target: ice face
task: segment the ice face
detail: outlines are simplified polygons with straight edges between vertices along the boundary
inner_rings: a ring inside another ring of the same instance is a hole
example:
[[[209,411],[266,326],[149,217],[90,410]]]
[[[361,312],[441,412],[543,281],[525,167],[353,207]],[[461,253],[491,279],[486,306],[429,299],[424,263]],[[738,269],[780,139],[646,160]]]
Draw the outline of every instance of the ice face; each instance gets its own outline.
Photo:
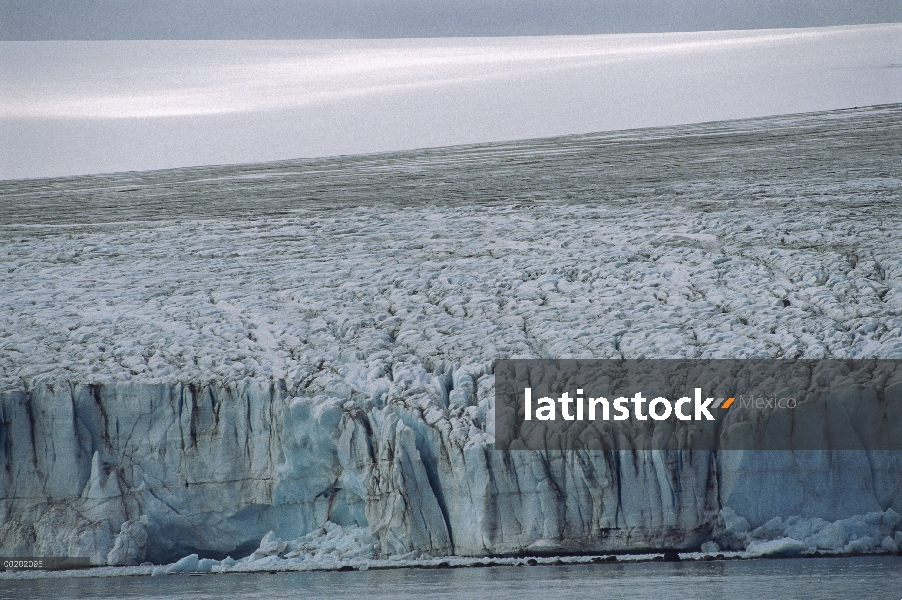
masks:
[[[214,559],[249,556],[267,533],[288,544],[331,524],[366,534],[375,556],[694,548],[711,537],[723,509],[730,508],[753,530],[780,516],[835,521],[902,507],[897,485],[901,459],[895,453],[640,453],[543,455],[493,453],[493,359],[519,357],[902,357],[902,267],[898,236],[898,139],[902,139],[902,107],[893,106],[823,114],[388,155],[59,180],[0,183],[2,442],[0,553],[89,555],[97,563],[167,562],[192,554]],[[861,547],[890,547],[896,529],[878,529]],[[790,552],[796,545],[763,538],[763,553]],[[717,544],[752,543],[727,532]]]

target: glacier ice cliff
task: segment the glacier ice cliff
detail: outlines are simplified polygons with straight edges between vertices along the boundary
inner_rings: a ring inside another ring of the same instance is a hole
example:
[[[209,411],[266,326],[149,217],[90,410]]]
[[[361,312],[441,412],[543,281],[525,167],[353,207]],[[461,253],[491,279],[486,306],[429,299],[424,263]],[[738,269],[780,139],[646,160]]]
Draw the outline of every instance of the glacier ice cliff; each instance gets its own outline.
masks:
[[[206,386],[137,384],[40,386],[27,392],[7,392],[2,401],[3,446],[7,461],[0,482],[4,495],[1,551],[15,555],[88,555],[98,564],[137,564],[143,561],[168,562],[194,552],[209,558],[250,554],[269,531],[288,541],[329,525],[367,529],[375,556],[422,552],[433,556],[616,551],[663,548],[694,549],[712,538],[726,549],[745,550],[763,537],[747,533],[776,519],[815,517],[827,522],[887,509],[902,513],[901,453],[850,451],[749,452],[649,451],[494,452],[490,443],[492,391],[485,374],[472,383],[485,393],[467,404],[449,402],[445,381],[420,367],[408,367],[407,376],[418,375],[420,387],[412,389],[377,380],[373,396],[352,390],[350,397],[294,396],[279,384],[265,386],[253,381]],[[721,507],[741,516],[743,523],[724,522]],[[898,519],[883,533],[892,538]]]
[[[10,551],[75,554],[87,552],[98,562],[164,561],[192,552],[213,555],[253,550],[269,530],[294,539],[328,523],[369,528],[382,555],[422,551],[432,554],[504,554],[535,550],[638,548],[698,543],[717,504],[713,457],[668,457],[661,455],[615,456],[600,460],[576,454],[551,458],[532,453],[494,453],[485,429],[493,397],[484,397],[470,405],[443,406],[439,379],[420,370],[421,382],[434,387],[401,398],[353,400],[320,396],[295,398],[278,386],[262,387],[254,383],[196,388],[181,385],[43,386],[28,393],[7,394],[3,402],[4,444],[12,470],[4,473],[3,490],[15,490],[15,498],[8,497],[2,535]],[[386,397],[397,393],[388,385]]]
[[[769,555],[810,551],[893,551],[902,511],[902,456],[893,452],[494,452],[492,361],[498,358],[745,358],[902,358],[902,265],[899,154],[902,106],[386,155],[0,184],[0,555],[90,556],[96,564],[168,563],[188,556],[181,568],[211,569],[226,557],[256,557],[538,554],[711,547]]]

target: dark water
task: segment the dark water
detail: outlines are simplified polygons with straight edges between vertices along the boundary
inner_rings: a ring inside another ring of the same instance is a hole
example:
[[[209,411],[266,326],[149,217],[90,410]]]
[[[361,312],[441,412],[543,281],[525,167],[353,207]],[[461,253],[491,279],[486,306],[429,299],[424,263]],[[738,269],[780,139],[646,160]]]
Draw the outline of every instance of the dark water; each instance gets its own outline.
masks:
[[[742,560],[705,562],[608,564],[557,566],[469,568],[433,570],[407,569],[355,572],[324,572],[267,574],[187,575],[25,580],[0,580],[0,598],[30,599],[71,598],[139,598],[145,600],[167,598],[221,599],[226,598],[328,598],[334,600],[348,598],[401,599],[430,597],[454,599],[513,598],[520,600],[559,600],[575,598],[674,599],[694,598],[715,600],[764,598],[785,599],[799,598],[873,600],[902,598],[902,556],[882,556],[878,557]]]

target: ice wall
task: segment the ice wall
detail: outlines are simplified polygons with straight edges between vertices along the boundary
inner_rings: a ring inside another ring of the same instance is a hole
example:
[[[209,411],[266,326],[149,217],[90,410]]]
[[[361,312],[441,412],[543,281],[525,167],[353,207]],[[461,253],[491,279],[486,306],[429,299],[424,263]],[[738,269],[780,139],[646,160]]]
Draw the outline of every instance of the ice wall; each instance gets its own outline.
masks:
[[[491,448],[492,377],[466,370],[438,375],[412,366],[395,374],[404,386],[376,379],[367,392],[350,390],[343,396],[295,396],[281,383],[241,382],[196,386],[180,384],[42,385],[2,395],[0,495],[3,499],[0,553],[19,555],[88,555],[96,563],[168,562],[192,552],[215,558],[250,554],[269,530],[282,539],[298,538],[328,523],[368,528],[383,556],[421,551],[433,555],[459,555],[694,548],[710,538],[722,507],[727,506],[756,527],[775,517],[817,517],[829,521],[889,508],[902,511],[899,454],[852,452],[738,452],[498,453]]]

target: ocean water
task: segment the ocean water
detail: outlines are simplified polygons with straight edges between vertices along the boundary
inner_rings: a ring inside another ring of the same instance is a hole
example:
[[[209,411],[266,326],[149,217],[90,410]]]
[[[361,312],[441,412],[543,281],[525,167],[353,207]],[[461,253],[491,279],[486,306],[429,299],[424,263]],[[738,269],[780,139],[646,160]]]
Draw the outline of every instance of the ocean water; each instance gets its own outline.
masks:
[[[702,561],[674,563],[648,562],[558,566],[373,570],[362,572],[306,572],[302,573],[145,576],[0,580],[0,599],[131,598],[146,600],[169,598],[201,599],[242,598],[327,598],[331,600],[359,598],[404,600],[422,598],[547,600],[553,598],[687,599],[716,600],[766,598],[869,599],[902,598],[902,556],[870,556],[862,557]]]

